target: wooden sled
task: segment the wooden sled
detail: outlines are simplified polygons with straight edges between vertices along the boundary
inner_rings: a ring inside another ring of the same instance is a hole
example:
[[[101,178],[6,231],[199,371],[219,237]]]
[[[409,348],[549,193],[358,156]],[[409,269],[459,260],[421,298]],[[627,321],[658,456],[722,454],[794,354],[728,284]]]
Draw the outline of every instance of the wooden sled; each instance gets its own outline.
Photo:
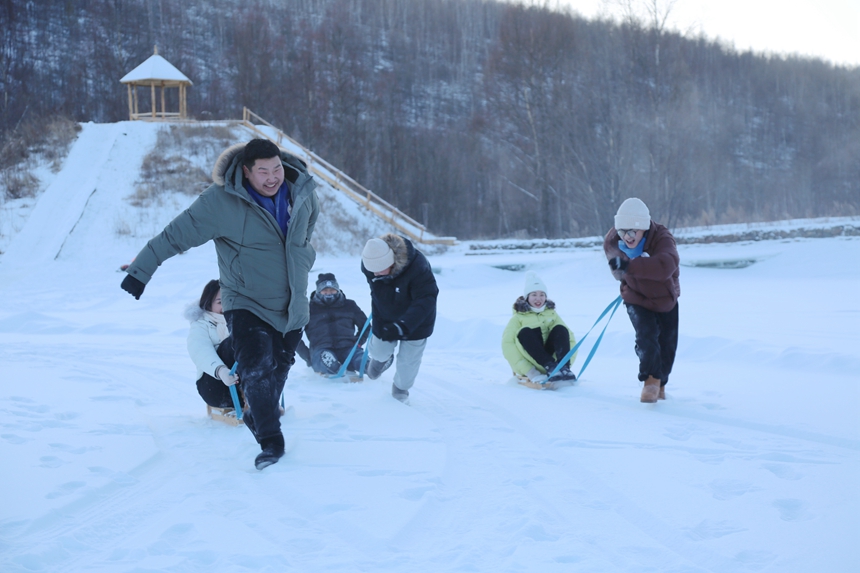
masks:
[[[364,380],[363,376],[360,376],[356,373],[351,371],[347,371],[343,377],[341,381],[345,383],[358,383]],[[328,379],[336,380],[338,379],[324,373],[317,372],[318,375]]]
[[[237,426],[244,425],[243,420],[237,419],[234,408],[220,408],[207,405],[207,415],[213,420],[225,423],[232,426]],[[288,410],[292,409],[292,405],[285,409],[282,405],[280,408],[280,416],[283,417]]]
[[[231,408],[220,408],[207,405],[207,415],[212,419],[233,426],[245,425],[242,420],[237,418],[235,409]]]
[[[518,384],[534,389],[543,390],[555,390],[562,387],[574,385],[574,380],[562,380],[551,382],[537,383],[530,381],[527,377],[520,375],[515,375]]]

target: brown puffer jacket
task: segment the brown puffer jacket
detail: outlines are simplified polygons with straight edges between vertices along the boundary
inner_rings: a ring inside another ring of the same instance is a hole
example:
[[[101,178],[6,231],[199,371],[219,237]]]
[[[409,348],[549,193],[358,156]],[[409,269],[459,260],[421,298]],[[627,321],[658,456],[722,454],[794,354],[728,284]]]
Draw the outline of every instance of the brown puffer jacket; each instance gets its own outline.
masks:
[[[608,260],[618,256],[630,261],[626,271],[612,271],[613,276],[620,281],[620,292],[625,303],[638,305],[656,312],[667,312],[673,309],[680,295],[679,272],[679,257],[674,238],[666,227],[652,221],[645,240],[644,251],[648,256],[641,256],[631,260],[621,250],[618,245],[620,238],[615,228],[611,228],[604,239],[604,251]]]

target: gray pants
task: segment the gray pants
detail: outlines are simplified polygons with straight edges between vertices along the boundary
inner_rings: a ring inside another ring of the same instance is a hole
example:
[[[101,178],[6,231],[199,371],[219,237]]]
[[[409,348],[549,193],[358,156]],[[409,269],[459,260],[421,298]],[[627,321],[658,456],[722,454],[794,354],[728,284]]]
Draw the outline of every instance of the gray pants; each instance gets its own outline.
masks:
[[[420,367],[427,339],[415,340],[384,341],[371,334],[368,346],[369,358],[383,363],[392,356],[398,344],[400,345],[396,360],[394,380],[394,385],[403,390],[408,390],[413,386]]]

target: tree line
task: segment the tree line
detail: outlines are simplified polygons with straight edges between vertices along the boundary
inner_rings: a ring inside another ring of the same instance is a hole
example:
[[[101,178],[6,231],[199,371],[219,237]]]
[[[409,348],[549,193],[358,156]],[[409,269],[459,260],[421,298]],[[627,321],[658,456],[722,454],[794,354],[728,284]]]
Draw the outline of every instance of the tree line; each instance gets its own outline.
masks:
[[[707,39],[686,37],[654,22],[589,20],[547,8],[476,0],[186,0],[182,3],[153,0],[47,0],[43,2],[5,2],[0,10],[0,135],[9,135],[23,123],[58,112],[79,121],[111,122],[127,119],[126,89],[118,80],[152,54],[153,46],[195,83],[188,93],[188,110],[197,119],[239,118],[243,106],[247,106],[437,233],[465,238],[583,236],[604,233],[622,199],[636,195],[648,203],[656,219],[670,226],[860,214],[860,69],[839,67],[817,59],[768,57],[735,51]],[[148,94],[142,89],[142,109],[148,109]]]

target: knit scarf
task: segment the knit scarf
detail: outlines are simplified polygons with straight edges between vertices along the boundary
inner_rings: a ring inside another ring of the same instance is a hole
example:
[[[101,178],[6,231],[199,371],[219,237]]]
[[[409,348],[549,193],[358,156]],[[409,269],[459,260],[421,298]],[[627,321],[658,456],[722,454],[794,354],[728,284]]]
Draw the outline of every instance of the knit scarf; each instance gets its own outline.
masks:
[[[289,194],[289,186],[285,180],[273,197],[266,197],[259,194],[246,179],[243,183],[246,190],[254,201],[272,215],[277,222],[284,236],[286,236],[290,217]]]

